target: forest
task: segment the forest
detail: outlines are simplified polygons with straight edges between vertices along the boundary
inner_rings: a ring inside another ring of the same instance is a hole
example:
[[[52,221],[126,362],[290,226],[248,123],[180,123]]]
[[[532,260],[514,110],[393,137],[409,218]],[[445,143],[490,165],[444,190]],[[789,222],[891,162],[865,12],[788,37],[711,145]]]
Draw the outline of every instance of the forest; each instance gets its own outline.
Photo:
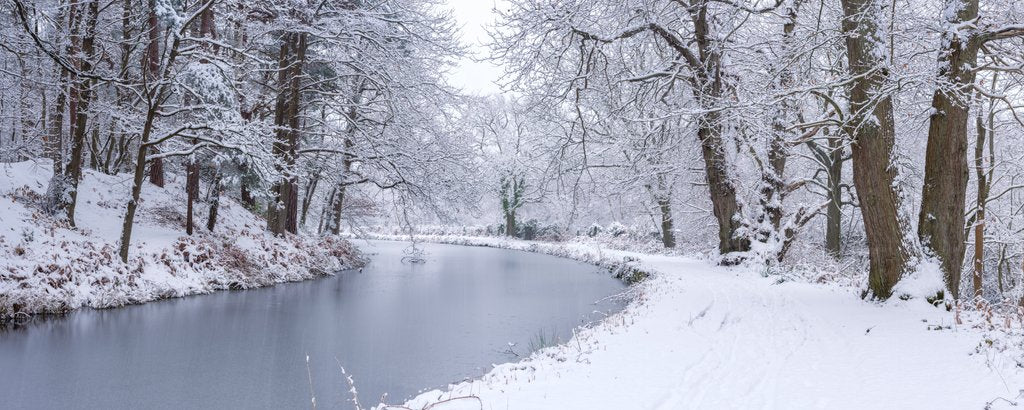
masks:
[[[812,283],[856,293],[858,306],[883,306],[920,298],[944,324],[985,331],[984,343],[1024,364],[1024,78],[1024,2],[1017,0],[518,0],[485,1],[486,21],[467,21],[459,9],[475,2],[436,0],[0,0],[0,263],[0,323],[85,307],[104,308],[225,289],[245,289],[330,275],[377,260],[360,245],[361,239],[413,241],[402,260],[431,261],[417,243],[430,242],[523,249],[671,278],[650,256],[698,259],[665,267],[748,272],[755,281]],[[451,79],[468,60],[500,69],[491,93],[465,89]],[[696,408],[735,408],[727,402],[684,402]],[[465,33],[469,26],[485,32],[478,43]]]

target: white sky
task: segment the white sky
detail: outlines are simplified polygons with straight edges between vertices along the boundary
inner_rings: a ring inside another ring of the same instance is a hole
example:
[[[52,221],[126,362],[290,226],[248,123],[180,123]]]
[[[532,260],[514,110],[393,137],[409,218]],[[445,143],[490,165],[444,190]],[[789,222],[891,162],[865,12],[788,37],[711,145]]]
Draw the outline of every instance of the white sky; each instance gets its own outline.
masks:
[[[496,17],[492,11],[495,0],[446,0],[461,28],[462,41],[477,58],[487,57],[487,49],[483,45],[489,40],[484,26],[493,24]],[[487,61],[473,61],[472,56],[461,60],[449,77],[450,83],[471,93],[484,94],[500,93],[500,89],[494,82],[501,78],[502,69]]]

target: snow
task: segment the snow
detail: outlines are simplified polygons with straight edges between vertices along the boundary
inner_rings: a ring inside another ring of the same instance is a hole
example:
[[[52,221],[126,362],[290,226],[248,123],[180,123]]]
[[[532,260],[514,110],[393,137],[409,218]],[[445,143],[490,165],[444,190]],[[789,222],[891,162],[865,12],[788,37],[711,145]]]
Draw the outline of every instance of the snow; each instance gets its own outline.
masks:
[[[361,264],[361,258],[347,241],[330,238],[274,237],[266,233],[262,221],[232,199],[222,196],[217,227],[214,232],[206,232],[205,225],[209,203],[196,203],[197,234],[191,237],[184,233],[184,182],[172,178],[164,189],[148,184],[143,188],[142,199],[134,230],[129,262],[123,264],[117,256],[117,247],[131,183],[130,175],[113,176],[87,170],[80,185],[75,228],[43,212],[41,205],[51,174],[51,164],[47,161],[0,164],[0,320],[37,313],[57,313],[85,306],[102,308],[235,288],[248,288],[314,278]]]
[[[913,298],[920,299],[934,298],[939,294],[946,291],[943,275],[939,263],[930,259],[918,264],[917,269],[905,275],[900,280],[893,288],[893,295],[901,299]]]
[[[539,351],[521,362],[497,365],[481,378],[424,393],[404,405],[413,409],[778,409],[860,409],[864,408],[953,409],[1009,408],[1024,388],[1019,349],[991,349],[1002,342],[1020,346],[1020,339],[990,339],[992,334],[969,324],[957,324],[953,313],[916,298],[895,303],[877,303],[860,299],[860,288],[779,280],[775,277],[764,277],[752,268],[716,266],[705,260],[682,256],[642,254],[596,248],[585,244],[536,243],[496,238],[444,236],[418,236],[419,240],[526,250],[564,256],[604,265],[627,259],[653,276],[631,288],[635,296],[625,310],[591,327],[580,329],[572,341]],[[899,290],[911,294],[926,294],[936,283],[934,271],[922,269]]]

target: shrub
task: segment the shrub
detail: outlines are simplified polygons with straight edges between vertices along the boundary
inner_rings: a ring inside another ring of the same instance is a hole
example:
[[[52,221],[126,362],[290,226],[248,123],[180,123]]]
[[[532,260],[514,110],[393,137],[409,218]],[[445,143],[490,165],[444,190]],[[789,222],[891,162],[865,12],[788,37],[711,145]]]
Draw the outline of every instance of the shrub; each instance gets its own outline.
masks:
[[[530,219],[523,224],[519,227],[519,231],[517,236],[522,239],[529,240],[534,240],[538,236],[540,223],[535,219]]]
[[[624,225],[616,221],[611,223],[608,227],[608,233],[613,237],[619,237],[628,233],[628,228]]]

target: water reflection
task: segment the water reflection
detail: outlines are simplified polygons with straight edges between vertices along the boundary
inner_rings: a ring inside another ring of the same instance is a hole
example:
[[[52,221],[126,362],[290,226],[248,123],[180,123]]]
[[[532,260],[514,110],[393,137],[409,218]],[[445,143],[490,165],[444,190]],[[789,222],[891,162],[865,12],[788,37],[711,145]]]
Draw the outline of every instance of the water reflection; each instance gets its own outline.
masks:
[[[623,285],[596,267],[550,256],[486,248],[426,244],[427,262],[422,264],[401,263],[404,242],[359,242],[362,248],[376,254],[364,271],[345,271],[335,277],[256,290],[224,292],[109,310],[82,310],[62,317],[36,321],[19,329],[0,332],[0,395],[6,408],[309,408],[311,388],[305,359],[307,355],[319,408],[349,408],[346,384],[338,363],[355,377],[362,404],[373,403],[386,391],[395,403],[420,391],[482,374],[490,365],[516,359],[508,353],[511,342],[517,354],[527,354],[530,346],[571,338],[571,329],[621,307],[619,302],[604,298],[622,290]]]

